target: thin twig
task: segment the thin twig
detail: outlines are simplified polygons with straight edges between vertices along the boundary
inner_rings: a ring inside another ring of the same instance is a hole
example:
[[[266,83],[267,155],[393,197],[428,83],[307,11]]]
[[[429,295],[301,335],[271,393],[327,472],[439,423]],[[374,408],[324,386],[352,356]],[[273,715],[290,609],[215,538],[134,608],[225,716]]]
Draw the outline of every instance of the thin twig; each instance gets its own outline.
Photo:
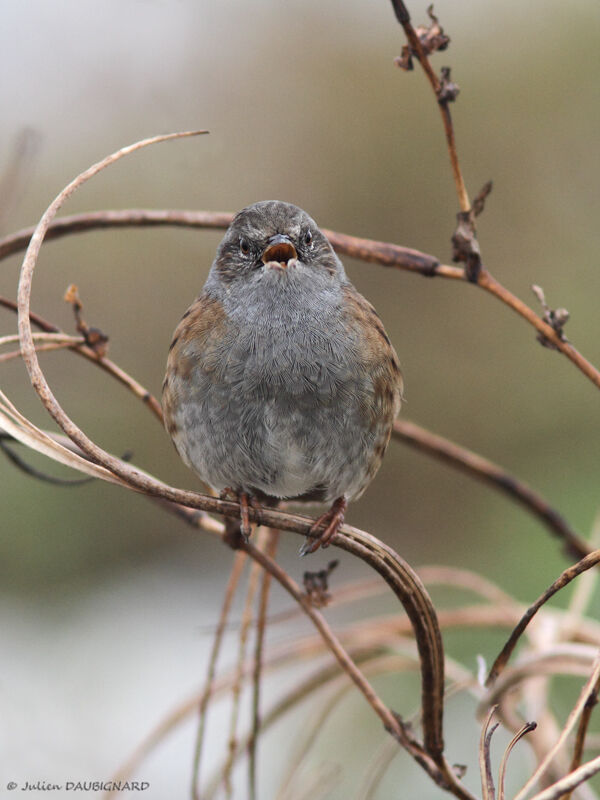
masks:
[[[146,493],[204,510],[219,510],[226,514],[228,506],[232,516],[240,517],[239,504],[205,497],[193,492],[183,492],[156,481],[149,476],[128,466],[96,445],[66,414],[53,394],[41,369],[33,344],[29,312],[32,279],[42,241],[53,218],[65,200],[80,186],[103,169],[129,153],[153,143],[181,135],[174,135],[143,141],[118,151],[82,173],[61,192],[45,212],[31,240],[22,266],[18,290],[19,327],[23,357],[33,385],[48,411],[63,430],[90,459],[101,464],[131,486]],[[374,538],[362,533],[349,547],[344,537],[337,533],[333,540],[359,555],[381,573],[402,601],[414,626],[421,656],[423,684],[422,695],[426,753],[433,756],[436,767],[435,772],[442,770],[440,779],[450,786],[456,785],[456,792],[463,792],[443,758],[442,716],[443,710],[443,649],[433,606],[417,576],[388,548]],[[249,515],[253,521],[261,522],[271,515],[276,514],[272,527],[283,528],[276,519],[280,512],[251,509]],[[419,748],[397,724],[391,730],[401,729],[403,743],[418,760],[423,758]],[[310,525],[305,531],[310,534]]]
[[[234,215],[226,212],[182,211],[141,209],[130,209],[123,211],[102,211],[75,215],[52,221],[48,227],[47,238],[52,239],[74,232],[100,228],[162,225],[201,228],[225,229],[230,223]],[[339,253],[368,262],[410,271],[429,277],[439,276],[449,279],[466,281],[465,272],[463,268],[443,264],[435,257],[412,249],[389,243],[359,238],[323,229],[325,234]],[[514,310],[570,360],[600,389],[600,372],[571,345],[560,338],[554,329],[523,302],[491,276],[483,267],[477,275],[476,285],[493,295]],[[35,229],[28,228],[0,240],[0,259],[26,249]]]
[[[393,734],[437,783],[450,791],[458,797],[471,798],[470,793],[459,784],[451,770],[446,764],[441,754],[442,748],[434,752],[432,758],[428,749],[424,749],[404,727],[397,716],[384,705],[372,687],[352,661],[319,612],[313,607],[297,585],[278,565],[250,543],[244,543],[241,547],[260,563],[264,568],[269,570],[275,579],[286,589],[312,620],[340,664],[358,687],[374,710],[382,720],[386,729]],[[431,730],[425,734],[431,736]],[[443,706],[443,695],[441,705]]]
[[[566,520],[532,489],[487,459],[406,419],[399,419],[394,422],[393,437],[423,452],[451,464],[505,492],[543,521],[550,530],[564,540],[567,551],[579,559],[590,552],[590,546],[570,528]],[[162,424],[162,412],[158,400],[144,387],[108,358],[100,358],[78,338],[79,347],[73,347],[74,351],[100,366],[127,387],[148,406]],[[30,320],[45,331],[65,337],[65,341],[72,341],[54,325],[40,316],[30,312]],[[0,297],[0,304],[16,312],[17,305],[6,298]]]
[[[76,337],[61,333],[52,332],[33,333],[33,340],[37,342],[45,342],[58,344],[64,346],[76,346],[82,344],[83,340],[81,336]],[[15,334],[0,337],[0,346],[19,342],[19,336]]]
[[[43,482],[49,483],[53,485],[70,488],[84,485],[94,480],[92,476],[78,479],[67,479],[54,476],[38,470],[21,458],[5,441],[6,435],[0,433],[0,449],[9,460],[13,464],[24,473]]]
[[[261,734],[284,713],[292,709],[305,699],[312,698],[315,692],[332,684],[341,686],[319,711],[317,718],[313,720],[309,730],[313,732],[313,742],[319,732],[318,719],[323,724],[333,707],[353,685],[344,671],[340,676],[339,664],[331,663],[321,667],[318,671],[288,692],[266,713],[261,721]],[[380,658],[376,652],[368,653],[362,649],[348,650],[354,662],[373,674],[378,674],[385,670],[392,671],[397,670],[402,662],[402,658],[387,656]],[[208,784],[203,800],[212,800],[220,781],[216,777]],[[246,752],[250,734],[239,742],[235,755],[236,760]],[[289,783],[288,789],[278,792],[277,799],[292,796],[293,788],[299,781]],[[222,767],[215,769],[215,776],[221,775]]]
[[[419,61],[436,97],[438,106],[442,117],[448,150],[457,193],[460,208],[462,212],[466,213],[470,212],[470,203],[460,167],[451,116],[448,104],[441,96],[441,84],[431,65],[420,39],[412,25],[407,8],[402,0],[391,0],[398,20],[403,28],[411,49]]]
[[[72,346],[71,350],[97,365],[124,385],[146,404],[162,424],[162,412],[160,404],[150,392],[126,372],[107,357],[100,357],[89,347],[82,342],[79,346]],[[55,325],[34,312],[30,311],[29,316],[31,322],[43,331],[68,336]],[[0,306],[18,313],[18,304],[7,298],[0,295]]]
[[[482,268],[477,279],[477,285],[495,296],[529,322],[540,334],[546,338],[562,353],[600,389],[600,372],[588,361],[568,342],[563,340],[552,327],[542,320],[533,310],[496,280],[486,269]]]
[[[546,789],[533,796],[530,800],[558,800],[564,796],[567,792],[571,791],[581,784],[589,780],[594,775],[600,771],[600,756],[598,756]]]
[[[592,689],[596,684],[600,678],[600,652],[596,657],[591,675],[580,693],[579,697],[566,722],[557,741],[537,767],[534,773],[516,795],[514,800],[523,800],[549,766],[556,753],[560,750],[565,743],[570,733],[583,711],[588,698]]]
[[[326,800],[334,793],[336,788],[340,784],[342,776],[341,766],[339,764],[330,762],[322,762],[303,782],[302,784],[294,786],[293,792],[286,800]]]
[[[572,759],[569,769],[569,773],[575,772],[580,766],[583,758],[586,736],[593,711],[598,702],[598,696],[600,689],[600,675],[590,690],[582,711],[577,731]],[[571,800],[572,794],[572,789],[564,796],[564,800]]]
[[[249,784],[249,800],[256,800],[257,772],[256,764],[257,758],[257,744],[260,726],[260,693],[264,654],[265,632],[271,581],[271,574],[267,571],[263,571],[259,600],[254,657],[252,711],[252,725],[248,744]],[[268,529],[264,549],[265,553],[269,558],[274,559],[277,549],[280,533],[275,529]]]
[[[286,800],[290,793],[294,784],[300,781],[300,771],[311,749],[319,747],[319,736],[326,722],[337,706],[353,685],[345,672],[340,673],[337,666],[329,695],[319,705],[294,742],[295,752],[290,760],[286,773],[278,788],[276,800]],[[378,651],[374,649],[368,657],[358,658],[356,652],[350,651],[353,659],[361,668],[365,676],[390,672],[398,672],[403,666],[408,665],[408,660],[396,655],[390,655],[382,652],[384,648],[380,647]],[[389,737],[385,740],[391,744],[395,752],[398,752],[397,742]]]
[[[485,684],[489,686],[495,681],[506,665],[520,637],[539,609],[555,594],[571,582],[576,577],[600,562],[600,550],[595,550],[577,563],[566,569],[542,594],[528,609],[514,629],[505,645],[493,664]]]
[[[494,463],[475,453],[406,419],[399,419],[394,422],[393,437],[417,449],[454,466],[504,492],[541,520],[550,531],[562,539],[568,552],[579,559],[590,553],[591,548],[568,524],[564,518],[540,495],[528,486]]]
[[[496,711],[496,706],[493,706],[489,711],[483,724],[481,734],[479,746],[479,764],[482,788],[482,792],[483,800],[495,800],[495,790],[491,767],[490,749],[492,736],[498,726],[498,722],[491,726],[492,719]]]
[[[509,743],[504,752],[500,765],[498,783],[498,800],[505,800],[505,779],[508,760],[513,748],[520,740],[524,736],[536,729],[537,725],[535,722],[527,722],[518,730]]]
[[[58,332],[33,333],[33,339],[36,344],[35,348],[37,352],[46,352],[64,349],[76,349],[80,346],[85,343],[81,336],[76,337]],[[22,357],[22,352],[19,350],[0,354],[0,363],[5,363],[11,360]],[[19,342],[19,336],[17,334],[0,337],[0,346]]]
[[[232,688],[231,697],[231,711],[228,744],[228,754],[223,771],[222,780],[227,798],[231,798],[233,794],[233,789],[231,781],[231,777],[238,741],[238,726],[240,714],[240,702],[246,662],[246,650],[253,614],[253,604],[261,572],[259,564],[254,560],[251,566],[241,624],[238,636],[238,654],[236,672],[236,678]],[[260,528],[259,532],[257,549],[262,551],[265,542],[264,529]]]
[[[77,348],[79,342],[73,343],[66,340],[58,341],[39,344],[35,348],[37,352],[52,352],[60,350],[68,349],[72,350]],[[0,354],[0,363],[6,363],[12,360],[22,358],[22,352],[19,350],[15,350]]]
[[[385,740],[378,748],[375,755],[372,759],[370,764],[366,768],[362,782],[354,800],[371,800],[377,788],[381,782],[387,770],[398,753],[398,749],[394,745],[393,741]]]
[[[565,674],[576,676],[588,677],[598,649],[598,640],[595,640],[593,645],[585,645],[573,643],[564,643],[556,644],[546,649],[541,653],[527,656],[520,659],[518,664],[513,667],[506,668],[500,675],[485,698],[484,711],[490,703],[498,703],[520,684],[532,678],[536,678],[546,675]],[[518,729],[523,722],[519,722],[514,729]]]
[[[445,585],[470,591],[492,603],[499,603],[506,606],[514,603],[513,598],[488,579],[473,571],[467,569],[442,565],[425,565],[416,569],[417,573],[425,585]]]
[[[213,692],[217,663],[221,648],[225,628],[237,587],[247,559],[246,554],[242,551],[237,551],[235,556],[226,587],[218,623],[213,640],[208,666],[205,688],[200,699],[198,728],[195,747],[192,774],[192,797],[196,800],[200,800],[200,793],[201,775],[200,770],[207,711]]]

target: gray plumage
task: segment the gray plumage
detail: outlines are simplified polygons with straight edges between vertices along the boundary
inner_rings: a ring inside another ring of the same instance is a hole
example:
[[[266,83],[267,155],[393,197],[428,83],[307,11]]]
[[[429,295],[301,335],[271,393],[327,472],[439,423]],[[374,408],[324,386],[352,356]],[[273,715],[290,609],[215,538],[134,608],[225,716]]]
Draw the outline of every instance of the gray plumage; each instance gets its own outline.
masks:
[[[396,355],[375,312],[349,282],[341,262],[313,220],[301,209],[286,203],[268,200],[239,211],[220,245],[203,291],[176,329],[168,361],[163,398],[166,425],[183,460],[209,485],[220,491],[226,488],[259,496],[331,502],[340,497],[352,499],[360,495],[377,471],[400,403],[402,383]],[[282,262],[265,260],[271,253]]]

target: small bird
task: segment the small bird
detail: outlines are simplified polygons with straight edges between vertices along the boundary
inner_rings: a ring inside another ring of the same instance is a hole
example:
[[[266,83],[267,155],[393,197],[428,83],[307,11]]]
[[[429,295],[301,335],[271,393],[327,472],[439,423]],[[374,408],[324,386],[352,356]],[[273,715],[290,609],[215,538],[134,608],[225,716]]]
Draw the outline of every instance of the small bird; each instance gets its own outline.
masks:
[[[353,287],[329,241],[306,211],[283,201],[262,201],[246,207],[235,216],[220,245],[201,294],[188,309],[176,329],[170,346],[162,399],[166,427],[182,460],[222,497],[233,496],[240,502],[241,518],[236,530],[246,539],[250,533],[249,504],[277,505],[280,500],[319,502],[330,506],[315,522],[300,554],[305,555],[327,545],[343,522],[348,501],[359,497],[374,477],[382,461],[401,402],[403,383],[397,356],[373,306]]]

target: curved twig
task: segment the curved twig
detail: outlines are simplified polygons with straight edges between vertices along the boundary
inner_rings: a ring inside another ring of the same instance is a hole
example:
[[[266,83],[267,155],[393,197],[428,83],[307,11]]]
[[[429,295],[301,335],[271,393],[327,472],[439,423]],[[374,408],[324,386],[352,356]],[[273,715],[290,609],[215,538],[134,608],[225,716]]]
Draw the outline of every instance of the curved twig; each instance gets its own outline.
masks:
[[[236,751],[239,743],[240,705],[246,660],[247,645],[253,617],[253,605],[256,592],[258,588],[261,571],[259,563],[255,558],[250,569],[246,590],[246,594],[238,639],[236,669],[236,674],[231,693],[231,704],[226,761],[222,775],[222,783],[227,800],[231,800],[233,796],[232,773]],[[260,529],[257,551],[262,551],[264,544],[264,531]],[[253,793],[249,791],[249,800]]]
[[[596,757],[552,785],[532,797],[531,800],[559,800],[578,786],[588,780],[600,771],[600,756]]]
[[[538,766],[533,774],[515,796],[514,800],[523,800],[551,763],[555,755],[565,743],[570,733],[583,711],[590,692],[600,678],[600,651],[594,661],[592,673],[581,690],[579,697],[566,722],[557,741]]]
[[[223,635],[235,593],[246,562],[246,554],[238,550],[230,572],[218,623],[213,640],[208,665],[205,687],[198,704],[199,717],[195,743],[192,773],[191,794],[193,800],[200,800],[201,769],[201,763],[207,712],[209,704],[213,695],[217,662],[221,649]]]
[[[442,642],[433,605],[416,574],[388,548],[368,534],[345,527],[344,533],[334,536],[335,543],[363,558],[381,574],[401,600],[414,626],[421,659],[424,742],[424,748],[411,736],[395,716],[379,702],[368,686],[363,686],[378,713],[385,719],[388,728],[437,781],[461,797],[469,797],[443,758],[442,720],[444,675]],[[41,246],[49,226],[60,207],[78,188],[105,168],[130,153],[152,144],[195,134],[179,133],[147,139],[121,149],[84,171],[61,191],[43,215],[30,241],[20,273],[18,292],[18,324],[23,358],[33,386],[48,411],[65,433],[93,462],[100,464],[132,488],[142,492],[193,507],[239,517],[240,505],[167,486],[109,454],[93,442],[68,416],[57,401],[42,371],[35,350],[30,317],[30,299],[33,275]],[[281,529],[289,529],[289,523],[282,525],[279,519],[289,515],[262,509],[250,509],[250,517],[255,521]],[[344,653],[337,651],[337,655],[355,681],[361,682],[356,668]],[[249,544],[244,546],[257,562],[265,564],[265,555]],[[307,534],[311,527],[301,523]]]
[[[538,723],[532,722],[527,722],[517,731],[507,746],[502,757],[499,769],[498,786],[498,800],[505,800],[505,779],[508,759],[515,745],[526,735],[536,729]]]
[[[439,785],[447,789],[460,798],[473,798],[470,794],[458,781],[442,755],[443,745],[441,723],[443,704],[443,670],[442,675],[442,696],[438,702],[437,697],[428,698],[424,687],[422,693],[425,747],[415,739],[397,715],[390,711],[381,701],[367,680],[349,657],[337,638],[329,628],[322,615],[317,611],[295,583],[276,563],[250,543],[244,543],[240,546],[260,563],[291,595],[314,623],[342,667],[358,687],[383,722],[386,729],[392,734]],[[389,565],[376,564],[366,553],[360,553],[361,557],[377,569],[398,596],[399,589],[398,581]],[[360,551],[367,549],[359,544],[359,552],[345,540],[337,543],[343,548],[358,555]],[[426,665],[421,661],[423,686],[430,677],[426,672]],[[402,601],[410,617],[415,610],[406,604],[406,598]],[[424,658],[419,634],[415,631],[422,660]],[[413,578],[420,582],[413,572]]]
[[[600,689],[600,675],[596,680],[594,684],[590,689],[582,711],[576,735],[572,758],[569,771],[571,773],[578,769],[581,764],[586,743],[586,736],[594,707],[598,702],[598,696]],[[564,800],[571,800],[572,794],[572,790],[564,796]]]
[[[502,673],[491,687],[479,711],[481,714],[491,703],[498,703],[518,685],[531,678],[562,673],[577,676],[589,676],[590,668],[598,651],[598,640],[591,644],[559,644],[546,649],[542,653],[524,657],[513,667],[509,667]]]
[[[549,339],[553,346],[564,355],[600,389],[600,371],[582,356],[570,343],[559,336],[555,330],[541,319],[533,310],[496,280],[487,269],[482,268],[478,275],[476,286],[477,285],[498,298],[526,320],[545,338]],[[549,331],[553,332],[548,336]]]
[[[460,208],[463,213],[468,213],[471,207],[468,195],[460,167],[456,148],[456,144],[448,101],[443,101],[440,94],[441,86],[440,81],[433,69],[417,33],[412,25],[407,8],[402,0],[392,0],[392,5],[398,20],[402,26],[410,46],[419,61],[435,95],[442,118],[453,175]]]
[[[568,524],[565,519],[531,488],[489,460],[408,420],[400,419],[394,423],[393,436],[404,443],[462,469],[469,474],[503,491],[544,522],[549,529],[563,540],[567,551],[579,559],[590,552],[591,548]],[[100,356],[80,341],[79,346],[70,348],[98,365],[126,386],[148,406],[158,420],[162,422],[162,410],[159,402],[149,391],[108,358]],[[56,325],[30,311],[30,320],[44,331],[65,336]],[[0,305],[17,312],[17,305],[12,301],[0,295]]]
[[[486,682],[487,687],[492,685],[505,667],[520,637],[539,609],[555,594],[567,585],[576,577],[600,562],[600,550],[595,550],[577,563],[566,569],[540,596],[527,610],[511,634],[508,640],[492,666]]]
[[[498,707],[493,706],[489,711],[482,727],[479,746],[479,765],[482,788],[482,794],[483,800],[495,800],[495,788],[492,775],[490,747],[493,734],[498,727],[499,723],[492,724],[492,720]]]
[[[562,539],[568,552],[578,558],[582,558],[591,552],[591,547],[571,528],[563,517],[547,503],[545,499],[531,488],[491,461],[471,451],[408,420],[400,419],[394,423],[393,437],[417,449],[454,466],[504,492],[541,520],[550,531]]]
[[[140,209],[127,209],[90,212],[67,216],[52,221],[45,238],[49,241],[74,233],[100,229],[128,227],[180,227],[206,229],[227,229],[235,215],[230,212]],[[342,254],[368,262],[417,272],[427,276],[440,275],[456,279],[463,279],[463,270],[457,267],[442,267],[438,258],[417,250],[394,244],[356,237],[345,234],[323,229],[335,249]],[[16,232],[0,240],[0,260],[27,248],[35,230],[34,226]]]
[[[249,800],[255,800],[257,795],[256,791],[257,781],[257,746],[261,723],[261,683],[264,661],[265,633],[270,592],[271,576],[269,572],[263,571],[256,623],[256,635],[254,653],[253,675],[252,722],[247,745],[249,768],[248,784],[249,792]],[[265,538],[264,551],[271,559],[275,559],[280,535],[280,531],[269,529]]]
[[[73,232],[112,227],[155,226],[173,226],[220,229],[227,228],[233,217],[232,213],[220,212],[131,209],[123,211],[104,211],[75,215],[52,221],[47,230],[48,239],[56,238]],[[443,264],[435,257],[416,250],[389,243],[359,238],[323,229],[335,248],[340,253],[363,261],[415,272],[428,277],[441,277],[468,282],[463,268]],[[477,275],[476,285],[493,295],[511,308],[528,322],[570,360],[600,389],[600,372],[569,343],[563,340],[556,331],[529,307],[496,280],[486,269],[482,268]],[[28,228],[0,240],[0,259],[25,249],[30,241],[35,229]]]

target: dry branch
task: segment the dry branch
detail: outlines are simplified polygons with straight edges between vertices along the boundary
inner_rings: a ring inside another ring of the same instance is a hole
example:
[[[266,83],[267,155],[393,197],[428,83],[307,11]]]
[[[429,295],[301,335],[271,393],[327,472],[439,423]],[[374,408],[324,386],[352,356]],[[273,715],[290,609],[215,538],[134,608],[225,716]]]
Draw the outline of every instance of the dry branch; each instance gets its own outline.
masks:
[[[474,800],[444,758],[443,725],[445,667],[440,622],[425,587],[413,569],[390,548],[366,532],[344,525],[331,542],[369,564],[389,585],[405,609],[417,643],[421,675],[421,712],[423,743],[414,736],[409,725],[384,704],[358,665],[360,658],[346,648],[305,593],[276,562],[267,548],[244,542],[235,560],[239,568],[246,553],[254,560],[253,576],[240,638],[240,658],[231,688],[235,702],[229,755],[220,777],[231,796],[230,773],[242,746],[250,748],[250,796],[255,796],[254,745],[263,724],[257,710],[269,576],[277,579],[312,622],[327,647],[382,720],[385,727],[440,786],[463,800]],[[94,348],[80,315],[80,302],[75,298],[78,327],[84,340],[68,337],[30,310],[31,285],[37,259],[43,240],[95,228],[168,225],[225,228],[233,215],[225,213],[135,210],[99,212],[54,220],[59,208],[83,183],[124,156],[151,144],[201,132],[160,136],[123,148],[82,173],[55,198],[35,229],[20,232],[0,242],[0,259],[27,246],[19,282],[18,305],[20,349],[33,385],[47,410],[72,442],[72,446],[34,427],[0,392],[0,423],[13,437],[69,466],[148,495],[195,526],[221,534],[223,526],[203,512],[238,518],[241,508],[235,503],[169,486],[98,447],[66,414],[55,397],[40,366],[36,350],[52,346],[69,347],[102,367],[134,392],[161,419],[160,405],[146,390]],[[413,56],[419,61],[434,91],[441,112],[460,209],[457,230],[453,238],[455,259],[465,263],[465,269],[443,265],[437,258],[411,248],[325,231],[338,253],[432,277],[471,281],[506,304],[534,326],[541,340],[565,355],[599,388],[600,372],[571,346],[547,308],[542,318],[493,278],[481,262],[474,218],[480,213],[492,184],[486,184],[471,207],[459,164],[449,105],[459,92],[446,67],[438,78],[431,67],[429,55],[449,42],[431,9],[431,26],[414,30],[403,0],[391,0],[408,39],[402,66],[409,66]],[[522,617],[492,669],[488,683],[500,674],[529,621],[547,600],[574,577],[600,561],[600,551],[589,552],[588,546],[540,496],[492,463],[410,423],[399,422],[394,435],[500,488],[537,516],[579,556],[586,554],[582,561],[565,571]],[[559,784],[564,794],[599,768],[594,761],[579,768],[592,702],[596,699],[600,682],[600,665],[598,661],[562,733],[518,796],[523,797],[554,757],[579,718],[579,733],[570,776],[536,796],[538,800],[560,797]],[[587,655],[576,651],[539,653],[516,669],[506,671],[485,700],[499,700],[501,719],[508,690],[533,675],[550,673],[571,663],[573,672],[583,668]],[[307,535],[312,524],[311,519],[269,509],[249,508],[249,516],[255,523]],[[254,670],[248,669],[244,646],[250,627],[250,607],[260,565],[265,572],[260,607]],[[237,705],[244,680],[254,672],[254,712],[252,729],[243,742],[237,735]],[[506,621],[505,598],[495,596],[493,607],[445,612],[441,622],[461,620],[477,625],[477,616]],[[490,763],[491,712],[482,733],[481,758],[484,799],[493,800],[495,792]],[[211,697],[214,669],[232,592],[228,594],[218,628],[202,708],[204,714]],[[509,750],[531,726],[520,730],[507,749],[500,769],[500,798],[504,798],[504,780]],[[395,630],[408,628],[405,621],[394,620]],[[43,334],[32,334],[32,324],[42,328]],[[0,298],[1,304],[11,308],[11,301]],[[509,607],[512,624],[516,609]]]
[[[576,577],[600,562],[600,550],[595,550],[577,563],[568,568],[553,582],[527,610],[513,631],[507,642],[493,664],[485,684],[491,686],[505,667],[520,637],[532,619],[542,606],[555,594],[570,583]]]
[[[199,703],[199,719],[193,760],[191,793],[194,800],[200,800],[201,762],[207,712],[209,704],[213,695],[217,663],[221,648],[223,636],[233,600],[241,575],[247,559],[246,554],[242,551],[237,551],[224,594],[224,598],[216,631],[214,636],[209,658],[206,682]]]
[[[591,674],[581,691],[578,700],[568,718],[556,743],[537,767],[534,773],[514,798],[514,800],[523,800],[551,763],[553,758],[564,745],[572,729],[583,712],[590,693],[600,678],[600,651],[595,660]]]
[[[269,572],[263,571],[257,616],[256,635],[254,654],[253,681],[252,714],[252,725],[248,742],[249,764],[249,800],[255,800],[257,781],[256,773],[257,767],[257,749],[258,739],[261,723],[261,709],[260,702],[261,696],[262,674],[264,663],[264,650],[267,616],[271,582],[271,576]],[[280,532],[271,528],[267,533],[264,549],[267,556],[274,560],[277,550]]]
[[[549,530],[563,540],[567,551],[578,559],[590,553],[591,548],[568,524],[562,516],[550,506],[548,502],[528,486],[497,465],[477,454],[425,429],[407,420],[399,419],[394,423],[393,437],[417,449],[456,467],[504,492],[541,520]]]
[[[445,49],[449,41],[448,37],[444,37],[436,17],[429,11],[430,16],[437,38],[426,35],[431,31],[422,28],[424,35],[419,35],[412,25],[409,12],[402,0],[391,0],[397,18],[404,30],[410,50],[420,63],[436,97],[442,118],[450,160],[461,212],[468,214],[471,209],[470,203],[460,167],[451,117],[448,105],[450,101],[454,100],[458,92],[457,88],[448,92],[449,71],[443,75],[442,80],[438,78],[433,69],[427,55],[435,50]]]
[[[437,782],[464,798],[470,796],[458,783],[452,771],[443,758],[442,726],[444,667],[441,639],[433,605],[415,573],[388,548],[370,535],[351,530],[350,538],[341,531],[334,538],[334,542],[361,557],[381,574],[401,600],[414,626],[421,659],[424,745],[420,745],[404,728],[397,718],[384,707],[347,656],[337,649],[334,640],[330,638],[328,643],[344,667],[363,690],[390,730]],[[30,241],[21,269],[18,294],[18,319],[22,353],[33,386],[49,413],[67,435],[93,463],[100,464],[120,481],[138,491],[192,507],[239,517],[240,509],[238,504],[175,489],[159,482],[98,447],[65,413],[50,388],[37,358],[31,327],[30,300],[33,274],[44,237],[57,211],[72,193],[103,169],[129,154],[151,144],[193,134],[174,134],[142,141],[117,151],[80,174],[56,197],[42,217]],[[271,527],[288,529],[290,519],[289,515],[262,509],[250,509],[250,517],[261,524],[271,519]],[[249,544],[243,548],[281,581],[288,578],[257,549]],[[327,635],[324,623],[313,618],[322,634]],[[301,524],[306,534],[310,531],[310,520],[308,525]],[[280,524],[286,516],[289,523]]]
[[[405,419],[398,419],[394,424],[393,437],[419,450],[462,469],[469,474],[504,492],[544,522],[551,531],[564,540],[567,551],[576,557],[581,558],[590,552],[590,546],[571,528],[563,517],[542,497],[521,481],[487,459]],[[105,356],[101,356],[82,341],[69,337],[53,324],[30,311],[30,320],[44,331],[53,332],[65,342],[60,346],[81,345],[70,348],[98,365],[126,386],[151,409],[155,416],[162,422],[162,412],[159,402],[147,389]],[[17,312],[17,305],[9,299],[0,296],[0,305]],[[43,348],[38,346],[38,352]]]
[[[494,705],[490,710],[483,724],[481,734],[479,748],[479,762],[482,787],[482,794],[483,800],[495,800],[495,787],[492,774],[490,749],[493,734],[498,727],[499,723],[492,724],[492,720],[496,712],[496,708]]]
[[[576,735],[574,749],[569,771],[571,773],[575,772],[580,766],[583,759],[583,755],[585,747],[586,737],[593,710],[598,702],[598,696],[600,689],[600,677],[598,677],[593,685],[590,689],[582,711]],[[564,796],[564,800],[571,800],[572,790]]]
[[[234,214],[222,212],[155,210],[132,209],[124,211],[107,211],[86,213],[52,221],[48,228],[48,238],[52,239],[73,232],[89,230],[98,228],[147,226],[173,226],[220,229],[227,228]],[[466,280],[465,271],[461,268],[440,263],[439,259],[416,250],[389,243],[354,237],[323,229],[337,252],[363,261],[415,272],[428,277],[442,277],[455,280]],[[523,318],[562,353],[600,389],[600,372],[577,351],[569,342],[563,341],[553,328],[494,278],[483,267],[477,277],[476,285],[493,295],[512,309]],[[23,250],[27,247],[35,229],[29,228],[0,240],[0,259]]]

